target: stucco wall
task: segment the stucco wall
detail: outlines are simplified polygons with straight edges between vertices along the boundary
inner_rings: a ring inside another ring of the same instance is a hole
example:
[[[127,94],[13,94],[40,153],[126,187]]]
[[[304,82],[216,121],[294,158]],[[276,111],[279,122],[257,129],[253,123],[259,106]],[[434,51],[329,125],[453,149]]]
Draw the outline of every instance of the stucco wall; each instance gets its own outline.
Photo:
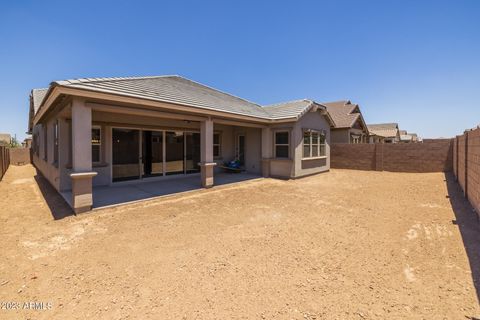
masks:
[[[321,112],[309,112],[303,116],[300,120],[296,122],[292,134],[292,140],[294,148],[294,176],[295,178],[330,170],[330,125],[324,116],[319,113]],[[326,134],[326,158],[322,159],[316,159],[302,160],[303,156],[303,129],[325,130]]]
[[[39,141],[39,155],[33,154],[32,159],[35,166],[42,174],[51,184],[56,190],[60,190],[60,171],[58,166],[54,165],[53,160],[54,147],[53,146],[53,124],[55,120],[52,119],[44,123],[35,125],[33,129],[34,133],[38,133]],[[46,132],[48,141],[45,141],[45,132]],[[45,148],[45,143],[47,143],[47,148]]]

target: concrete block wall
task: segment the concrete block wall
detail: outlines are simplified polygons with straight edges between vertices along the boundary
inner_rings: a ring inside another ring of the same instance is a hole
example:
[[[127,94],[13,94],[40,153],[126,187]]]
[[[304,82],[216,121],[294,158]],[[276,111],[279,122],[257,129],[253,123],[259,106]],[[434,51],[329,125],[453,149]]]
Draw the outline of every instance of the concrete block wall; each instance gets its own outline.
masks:
[[[1,181],[10,164],[10,149],[4,146],[0,146],[0,181]]]
[[[445,172],[453,170],[453,139],[426,140],[422,143],[400,144],[384,144],[384,153],[383,170],[395,172]]]
[[[333,144],[331,150],[331,158],[332,168],[338,168],[364,170],[391,171],[396,172],[440,172],[451,171],[453,168],[453,139],[436,139],[432,140],[427,140],[423,143],[401,144]]]
[[[454,151],[454,158],[456,158],[456,168],[454,171],[458,182],[463,190],[466,197],[480,215],[480,128],[465,132],[465,134],[456,137],[457,148]]]
[[[336,143],[331,145],[331,149],[330,153],[331,159],[331,168],[351,169],[362,170],[376,170],[376,144],[348,144]]]
[[[465,167],[466,161],[466,137],[467,136],[463,135],[456,138],[458,145],[457,152],[459,153],[456,155],[457,161],[457,178],[458,182],[463,190],[465,190],[466,174],[466,165]]]
[[[31,163],[31,155],[30,148],[14,148],[10,149],[10,163],[13,165],[22,165]]]

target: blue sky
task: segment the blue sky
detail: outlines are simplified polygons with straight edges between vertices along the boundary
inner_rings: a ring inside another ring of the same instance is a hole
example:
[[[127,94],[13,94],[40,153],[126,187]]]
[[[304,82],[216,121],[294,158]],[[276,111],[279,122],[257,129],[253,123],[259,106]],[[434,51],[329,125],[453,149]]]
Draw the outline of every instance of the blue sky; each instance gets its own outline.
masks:
[[[27,128],[29,92],[31,88],[46,87],[51,81],[71,78],[178,74],[261,104],[267,104],[309,97],[321,102],[348,99],[360,105],[368,123],[398,122],[401,128],[429,137],[448,137],[480,124],[480,0],[428,1],[391,0],[371,1],[208,1],[46,1],[1,1],[0,9],[0,132],[9,132],[22,139]]]

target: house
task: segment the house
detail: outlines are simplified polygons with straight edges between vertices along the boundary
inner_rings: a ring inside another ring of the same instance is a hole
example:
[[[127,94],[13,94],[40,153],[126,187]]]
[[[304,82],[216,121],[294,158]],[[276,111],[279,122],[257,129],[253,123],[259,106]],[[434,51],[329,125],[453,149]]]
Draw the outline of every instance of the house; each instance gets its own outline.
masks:
[[[400,142],[400,134],[399,129],[397,123],[385,123],[383,124],[371,124],[367,125],[369,131],[370,137],[370,143],[396,143]]]
[[[422,139],[418,137],[419,136],[415,133],[409,133],[412,137],[412,142],[421,142]]]
[[[418,142],[418,135],[415,133],[409,133],[405,130],[401,130],[399,131],[400,135],[400,142],[403,143],[413,143]]]
[[[369,134],[368,129],[361,112],[358,104],[352,104],[351,101],[338,101],[336,102],[321,103],[327,107],[327,109],[335,124],[335,125],[331,130],[331,143],[369,143]]]
[[[76,212],[82,212],[92,209],[97,187],[106,188],[125,183],[142,183],[146,181],[170,181],[179,177],[198,176],[198,184],[208,188],[214,185],[216,175],[220,173],[224,164],[233,160],[246,172],[266,177],[296,178],[330,170],[330,128],[334,124],[324,106],[311,100],[306,100],[265,107],[179,76],[151,76],[153,77],[94,78],[58,81],[52,82],[47,89],[35,89],[31,91],[29,128],[33,138],[33,164],[63,196]]]
[[[10,145],[11,141],[11,135],[6,133],[0,133],[0,146],[6,146]]]
[[[32,142],[32,138],[30,137],[26,137],[22,143],[22,147],[25,148],[31,148]]]

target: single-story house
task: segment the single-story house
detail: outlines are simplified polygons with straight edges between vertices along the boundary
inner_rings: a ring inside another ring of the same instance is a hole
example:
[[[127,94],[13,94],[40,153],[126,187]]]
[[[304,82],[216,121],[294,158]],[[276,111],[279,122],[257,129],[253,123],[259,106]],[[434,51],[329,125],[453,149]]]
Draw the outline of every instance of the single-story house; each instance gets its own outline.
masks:
[[[418,135],[415,133],[409,133],[405,130],[400,130],[400,142],[403,143],[413,143],[418,142]]]
[[[337,101],[333,102],[321,103],[327,107],[327,109],[335,124],[335,125],[331,130],[331,143],[369,143],[369,132],[358,104],[354,104],[349,101]]]
[[[91,210],[95,196],[95,186],[112,186],[124,183],[142,183],[146,181],[161,181],[189,175],[198,175],[199,186],[210,187],[214,185],[214,179],[221,166],[233,160],[244,171],[266,177],[296,178],[326,171],[330,169],[330,128],[334,123],[323,105],[310,100],[265,107],[179,76],[151,76],[153,77],[94,78],[58,81],[52,82],[48,88],[32,90],[30,98],[29,132],[33,138],[33,163],[40,172],[67,200],[76,213]]]
[[[397,123],[385,123],[383,124],[368,124],[367,126],[369,131],[370,137],[370,143],[396,143],[400,142],[400,135],[399,128]]]

